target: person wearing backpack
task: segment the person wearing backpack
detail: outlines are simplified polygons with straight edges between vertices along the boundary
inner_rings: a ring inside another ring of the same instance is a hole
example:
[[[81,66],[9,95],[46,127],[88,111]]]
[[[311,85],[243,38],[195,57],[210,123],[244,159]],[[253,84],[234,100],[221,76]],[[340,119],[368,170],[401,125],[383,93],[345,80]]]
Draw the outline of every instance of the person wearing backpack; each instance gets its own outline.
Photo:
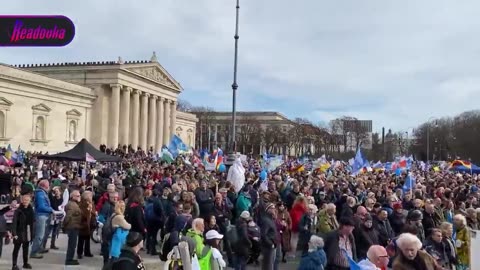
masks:
[[[199,264],[201,270],[221,270],[225,268],[226,264],[220,251],[219,252],[220,247],[220,243],[224,236],[220,234],[215,230],[209,230],[206,234],[206,244],[202,251],[202,253],[199,258]]]
[[[251,219],[250,213],[248,211],[244,211],[240,214],[240,218],[238,218],[235,226],[235,230],[231,232],[237,234],[229,240],[233,243],[234,249],[236,255],[235,270],[245,270],[248,260],[250,256],[250,251],[252,247],[252,242],[248,234],[248,223]],[[233,238],[237,238],[234,240]]]
[[[147,223],[147,254],[158,255],[156,250],[157,240],[157,234],[159,230],[163,227],[164,222],[164,218],[163,207],[160,200],[158,190],[152,190],[152,196],[149,197],[145,205],[145,216]]]
[[[146,269],[143,263],[141,258],[138,253],[142,249],[143,245],[143,238],[140,233],[131,231],[128,235],[126,239],[126,244],[122,250],[119,259],[113,259],[108,265],[102,269],[104,270],[144,270]]]
[[[127,235],[128,235],[131,228],[131,224],[126,221],[124,217],[125,205],[124,201],[118,201],[115,206],[115,212],[112,217],[111,223],[111,227],[113,231],[110,248],[110,252],[109,254],[111,258],[118,258],[120,255],[122,246],[124,245],[127,239]]]

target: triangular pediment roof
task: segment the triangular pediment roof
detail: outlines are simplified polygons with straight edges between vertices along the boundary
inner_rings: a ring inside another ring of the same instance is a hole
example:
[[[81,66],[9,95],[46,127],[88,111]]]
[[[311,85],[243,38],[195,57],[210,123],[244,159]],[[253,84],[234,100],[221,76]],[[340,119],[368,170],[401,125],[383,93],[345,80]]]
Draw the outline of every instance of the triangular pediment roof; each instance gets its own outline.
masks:
[[[78,110],[74,109],[67,111],[67,113],[65,114],[75,116],[80,116],[82,115]]]
[[[126,67],[125,69],[140,76],[145,78],[175,89],[179,91],[183,90],[181,86],[162,66],[157,62],[153,62],[146,64],[141,64],[137,66],[131,67],[127,67],[131,64],[126,63]]]
[[[3,106],[11,106],[13,103],[5,98],[4,97],[0,97],[0,105]]]
[[[51,108],[46,105],[42,103],[32,106],[32,110],[42,111],[46,112],[50,112],[51,110]]]

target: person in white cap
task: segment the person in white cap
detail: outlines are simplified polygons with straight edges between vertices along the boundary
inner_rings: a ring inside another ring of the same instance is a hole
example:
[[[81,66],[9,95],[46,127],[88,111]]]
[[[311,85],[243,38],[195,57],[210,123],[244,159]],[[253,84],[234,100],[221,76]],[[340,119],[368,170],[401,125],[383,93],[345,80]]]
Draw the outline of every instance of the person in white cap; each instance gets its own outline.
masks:
[[[220,251],[219,252],[220,244],[221,240],[223,239],[223,235],[219,233],[215,230],[209,230],[205,236],[206,240],[205,242],[206,244],[203,250],[199,261],[201,270],[221,270],[225,268],[226,264]]]

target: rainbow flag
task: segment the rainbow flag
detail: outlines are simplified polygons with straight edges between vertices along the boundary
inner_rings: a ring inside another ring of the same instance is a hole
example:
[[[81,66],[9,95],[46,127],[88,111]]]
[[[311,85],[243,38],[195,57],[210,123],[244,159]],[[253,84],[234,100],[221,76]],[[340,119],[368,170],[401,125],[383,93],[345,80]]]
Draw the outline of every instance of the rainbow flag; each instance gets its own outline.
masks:
[[[216,148],[218,149],[214,151],[215,157],[214,162],[216,171],[217,170],[218,170],[220,166],[223,162],[223,152],[220,148]]]
[[[472,166],[471,162],[462,160],[455,160],[451,163],[450,167],[461,166],[463,166],[469,169],[473,168],[472,167]]]

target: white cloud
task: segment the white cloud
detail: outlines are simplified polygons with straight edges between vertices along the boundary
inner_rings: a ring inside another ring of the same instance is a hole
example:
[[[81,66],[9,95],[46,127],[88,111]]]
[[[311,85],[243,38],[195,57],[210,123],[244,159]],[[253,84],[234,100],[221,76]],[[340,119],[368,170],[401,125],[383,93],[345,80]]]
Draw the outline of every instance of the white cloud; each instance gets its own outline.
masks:
[[[434,116],[452,115],[476,107],[476,97],[480,94],[477,64],[480,60],[479,40],[480,24],[477,13],[480,5],[477,1],[384,1],[380,0],[298,1],[275,0],[252,1],[241,0],[240,19],[238,109],[248,110],[275,109],[291,117],[307,117],[316,122],[347,115],[374,120],[374,130],[382,128],[406,129]],[[231,106],[235,5],[235,0],[158,1],[108,0],[100,1],[86,0],[78,2],[52,0],[34,1],[19,0],[2,3],[2,12],[9,14],[63,14],[72,18],[78,29],[74,42],[65,48],[1,48],[0,61],[8,63],[113,60],[120,56],[127,60],[148,59],[152,51],[156,51],[160,61],[185,89],[184,97],[193,104],[214,106],[222,110],[229,110]]]

